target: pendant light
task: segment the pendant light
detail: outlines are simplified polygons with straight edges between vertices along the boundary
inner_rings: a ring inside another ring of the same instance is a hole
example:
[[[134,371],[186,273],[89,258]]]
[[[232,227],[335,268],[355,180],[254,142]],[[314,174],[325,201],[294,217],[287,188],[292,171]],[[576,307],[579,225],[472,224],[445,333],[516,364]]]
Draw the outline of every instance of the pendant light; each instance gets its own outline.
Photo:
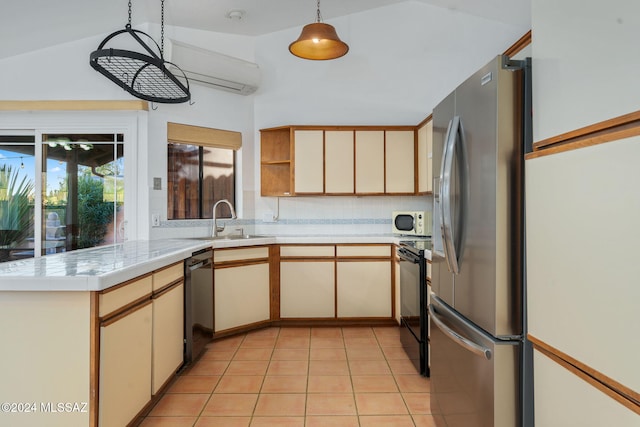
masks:
[[[317,0],[317,22],[304,26],[298,39],[289,45],[289,51],[294,55],[304,59],[315,60],[329,60],[338,58],[343,56],[348,52],[349,48],[347,44],[340,40],[336,32],[335,28],[331,25],[321,22],[320,5],[320,0]]]
[[[128,22],[123,30],[116,31],[105,38],[94,52],[90,53],[90,65],[97,71],[134,96],[148,101],[162,103],[182,103],[190,100],[189,82],[185,74],[178,66],[167,61],[163,58],[164,42],[164,0],[161,0],[161,48],[148,34],[131,28],[131,0],[128,0]],[[141,52],[106,47],[107,43],[116,37],[123,34],[129,34],[145,51]],[[172,64],[181,74],[184,84],[166,67]],[[141,36],[151,41],[153,45],[151,46],[144,42]]]

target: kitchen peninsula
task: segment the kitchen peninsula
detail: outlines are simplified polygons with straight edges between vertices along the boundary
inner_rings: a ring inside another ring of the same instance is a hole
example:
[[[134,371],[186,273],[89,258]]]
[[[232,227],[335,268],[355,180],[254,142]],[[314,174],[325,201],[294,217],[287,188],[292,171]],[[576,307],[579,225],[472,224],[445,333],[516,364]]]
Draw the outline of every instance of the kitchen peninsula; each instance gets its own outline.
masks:
[[[326,318],[394,322],[397,302],[392,250],[400,239],[390,235],[352,235],[348,236],[306,236],[260,237],[210,240],[194,239],[167,239],[131,242],[0,264],[0,340],[12,348],[4,354],[3,385],[0,389],[0,401],[14,405],[0,415],[0,423],[15,426],[42,425],[67,427],[125,425],[145,409],[170,381],[182,362],[183,298],[183,260],[199,249],[214,247],[214,253],[225,254],[252,248],[271,248],[270,253],[277,255],[268,261],[277,271],[277,294],[270,288],[270,316],[265,322],[287,318],[287,309],[292,321],[304,317],[322,317],[311,313],[301,315],[295,288],[285,297],[286,285],[280,290],[280,280],[306,266],[329,265],[336,270],[335,299],[343,298],[343,311],[330,311]],[[366,269],[375,265],[388,272],[387,288],[381,292],[382,311],[371,314],[357,310],[370,309],[371,290],[356,293],[361,301],[354,301],[354,293],[346,287],[341,288],[341,273],[346,278],[342,283],[355,282],[349,279],[361,267]],[[318,249],[326,253],[321,262],[308,262]],[[227,270],[234,268],[233,262],[214,261]],[[271,271],[269,281],[273,283],[275,274]],[[333,300],[328,308],[335,309]],[[177,353],[180,359],[170,358]]]

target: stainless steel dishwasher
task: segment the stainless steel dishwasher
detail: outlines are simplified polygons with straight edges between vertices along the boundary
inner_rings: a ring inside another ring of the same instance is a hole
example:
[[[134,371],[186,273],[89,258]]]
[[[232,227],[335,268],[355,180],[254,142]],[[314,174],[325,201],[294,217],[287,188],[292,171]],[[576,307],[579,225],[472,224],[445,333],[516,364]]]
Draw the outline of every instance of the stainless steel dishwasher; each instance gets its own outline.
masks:
[[[188,365],[199,357],[205,345],[212,340],[214,330],[213,325],[213,269],[212,256],[213,252],[210,247],[193,253],[191,257],[185,260],[184,269],[185,282],[184,315],[184,335],[185,339],[184,358],[184,364]]]

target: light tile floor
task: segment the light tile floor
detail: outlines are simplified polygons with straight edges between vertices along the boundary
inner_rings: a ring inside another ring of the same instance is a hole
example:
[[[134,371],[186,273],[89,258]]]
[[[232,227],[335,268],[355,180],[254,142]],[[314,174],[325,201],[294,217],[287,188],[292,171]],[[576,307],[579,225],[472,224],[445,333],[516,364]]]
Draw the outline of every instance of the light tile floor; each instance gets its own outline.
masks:
[[[207,345],[206,351],[196,363],[178,377],[140,425],[144,427],[168,426],[173,427],[252,427],[267,426],[290,427],[361,427],[392,426],[435,427],[435,416],[430,413],[430,380],[419,375],[400,346],[398,327],[341,327],[283,328],[264,329],[216,341]]]

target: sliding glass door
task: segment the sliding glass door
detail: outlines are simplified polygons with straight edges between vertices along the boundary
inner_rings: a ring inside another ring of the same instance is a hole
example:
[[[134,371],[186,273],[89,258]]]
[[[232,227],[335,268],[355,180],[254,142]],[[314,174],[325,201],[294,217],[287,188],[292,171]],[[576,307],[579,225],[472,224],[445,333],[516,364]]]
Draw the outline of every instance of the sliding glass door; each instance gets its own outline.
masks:
[[[12,135],[0,135],[0,262],[122,242],[125,238],[124,199],[124,136],[120,133],[54,133],[23,135],[16,134]]]
[[[35,135],[26,135],[14,134],[12,135],[0,135],[0,262],[26,257],[32,257],[34,248],[35,198],[35,185],[36,181],[35,172]]]

